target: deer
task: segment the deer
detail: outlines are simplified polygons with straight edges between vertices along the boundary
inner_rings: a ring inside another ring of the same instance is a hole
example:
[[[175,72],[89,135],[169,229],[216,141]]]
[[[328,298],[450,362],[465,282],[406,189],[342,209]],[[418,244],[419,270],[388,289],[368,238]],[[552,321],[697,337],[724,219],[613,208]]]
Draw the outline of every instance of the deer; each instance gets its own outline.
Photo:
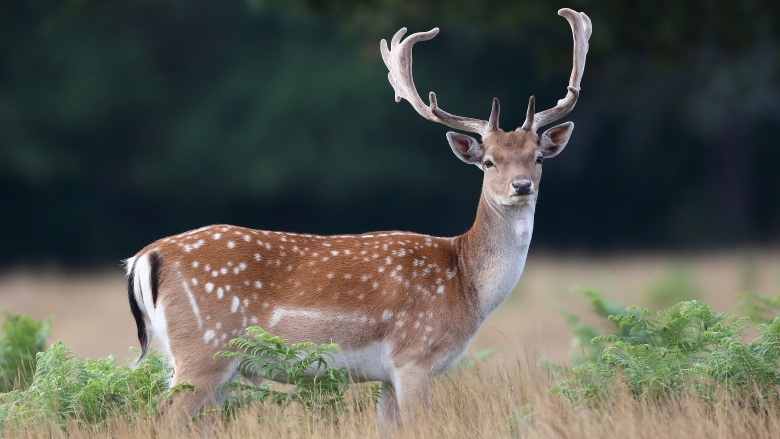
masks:
[[[431,379],[455,367],[487,316],[504,301],[522,276],[530,244],[543,161],[561,153],[573,132],[573,122],[564,122],[537,135],[537,130],[568,115],[578,99],[592,25],[586,14],[563,8],[557,12],[570,23],[574,42],[573,67],[565,97],[552,108],[536,113],[534,96],[530,97],[524,122],[511,132],[499,129],[499,100],[494,97],[488,121],[449,114],[440,108],[432,91],[427,106],[416,91],[412,73],[412,51],[414,44],[434,38],[439,28],[412,34],[402,41],[407,28],[401,28],[388,43],[381,39],[380,50],[397,103],[404,98],[422,117],[460,131],[478,134],[482,140],[452,130],[445,135],[453,153],[465,163],[475,165],[484,173],[482,187],[473,227],[456,237],[437,237],[401,231],[326,236],[261,230],[229,225],[212,225],[154,241],[126,261],[127,293],[141,348],[136,364],[143,360],[153,339],[174,368],[170,386],[187,382],[197,390],[175,394],[168,409],[190,417],[221,406],[227,394],[226,384],[240,373],[252,382],[267,379],[284,381],[285,377],[259,377],[235,360],[214,355],[228,348],[229,339],[244,336],[248,326],[259,326],[289,342],[337,343],[341,350],[330,359],[329,367],[344,368],[353,382],[379,381],[378,424],[389,425],[419,404],[429,406]]]

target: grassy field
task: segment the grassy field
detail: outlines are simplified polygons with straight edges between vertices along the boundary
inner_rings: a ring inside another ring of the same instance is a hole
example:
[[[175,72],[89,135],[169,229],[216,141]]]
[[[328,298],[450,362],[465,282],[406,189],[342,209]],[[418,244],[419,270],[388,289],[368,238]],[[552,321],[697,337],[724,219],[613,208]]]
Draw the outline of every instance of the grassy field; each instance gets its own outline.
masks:
[[[773,296],[780,294],[780,254],[773,252],[742,252],[721,255],[629,256],[602,258],[561,258],[531,254],[524,276],[510,298],[487,320],[473,342],[470,353],[494,347],[499,353],[475,367],[451,373],[435,381],[432,412],[401,428],[398,437],[614,437],[629,438],[660,437],[780,437],[780,419],[777,408],[756,411],[744,410],[739,399],[724,398],[715,408],[693,398],[659,402],[637,402],[626,394],[605,402],[601,410],[570,404],[547,392],[554,380],[536,362],[543,357],[563,363],[572,337],[556,307],[586,315],[587,303],[576,290],[595,289],[611,300],[658,309],[682,300],[697,298],[713,306],[716,311],[735,311],[736,294],[745,290]],[[65,275],[57,272],[18,271],[0,276],[0,308],[41,318],[53,315],[52,338],[61,340],[81,356],[100,357],[112,354],[123,360],[133,355],[128,348],[137,345],[134,326],[128,307],[120,268],[96,274]],[[326,424],[291,410],[282,413],[276,407],[258,407],[228,424],[217,424],[215,432],[221,437],[370,437],[376,435],[376,417],[373,410],[349,410],[334,424]],[[140,418],[135,423],[117,422],[107,430],[92,431],[89,427],[75,425],[68,429],[68,437],[178,437],[196,434],[181,426],[156,423]],[[66,437],[62,430],[32,431],[23,428],[9,432],[13,437],[38,436]],[[365,390],[353,389],[355,400],[371,405]]]
[[[703,438],[711,439],[744,438],[777,438],[780,433],[780,415],[776,406],[766,411],[745,410],[740,401],[725,398],[714,407],[694,398],[684,398],[653,402],[638,402],[626,394],[606,401],[600,410],[570,404],[547,391],[552,381],[538,366],[522,362],[484,365],[448,374],[434,382],[431,413],[420,412],[415,419],[400,426],[393,436],[401,438],[439,437],[444,438],[506,438],[511,437],[534,438]],[[148,418],[110,422],[107,428],[95,429],[73,422],[66,426],[67,434],[56,427],[37,429],[29,427],[9,429],[6,437],[99,438],[176,437],[267,438],[355,438],[378,437],[376,418],[365,389],[351,390],[353,401],[363,401],[364,411],[352,406],[340,415],[335,423],[327,423],[294,409],[283,411],[271,406],[253,407],[230,422],[220,422],[197,430],[177,424],[158,422]]]

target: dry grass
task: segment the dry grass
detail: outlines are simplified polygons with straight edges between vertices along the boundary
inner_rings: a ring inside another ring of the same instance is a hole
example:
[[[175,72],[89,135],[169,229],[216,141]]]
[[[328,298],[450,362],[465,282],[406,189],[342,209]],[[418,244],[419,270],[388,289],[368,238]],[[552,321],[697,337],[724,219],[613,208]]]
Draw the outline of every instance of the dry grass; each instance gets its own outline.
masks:
[[[649,297],[649,288],[681,267],[694,285],[696,296],[720,312],[733,311],[737,292],[749,290],[766,295],[780,295],[780,252],[740,252],[718,255],[591,258],[555,258],[532,254],[520,283],[508,301],[489,317],[475,338],[470,351],[497,347],[500,353],[484,365],[441,377],[434,384],[432,411],[400,429],[398,437],[596,437],[642,438],[646,437],[769,438],[780,437],[780,420],[777,407],[761,414],[742,409],[728,398],[714,408],[692,398],[661,403],[637,402],[625,395],[606,402],[601,411],[573,406],[548,393],[552,380],[535,362],[540,357],[564,362],[571,336],[555,306],[583,313],[588,307],[571,288],[599,289],[606,297],[623,303],[653,306]],[[121,269],[101,274],[77,275],[20,271],[0,276],[0,308],[38,318],[54,315],[53,335],[83,356],[100,357],[114,353],[121,361],[134,355],[127,348],[137,345],[134,323],[128,308]],[[327,424],[292,411],[281,413],[273,407],[258,407],[227,424],[220,424],[203,436],[235,437],[376,438],[376,418],[373,409],[362,411],[351,409],[339,417],[337,424]],[[7,437],[188,437],[196,433],[181,426],[156,424],[146,418],[133,423],[117,421],[98,431],[74,424],[65,430],[35,431],[24,429],[4,432]],[[366,404],[366,394],[358,392],[356,398]]]
[[[624,394],[604,403],[600,410],[570,404],[547,391],[552,382],[550,377],[536,365],[520,362],[512,364],[481,366],[451,373],[435,381],[430,414],[419,411],[414,420],[403,424],[394,436],[401,438],[437,437],[444,438],[577,438],[581,437],[626,439],[675,437],[696,438],[776,438],[780,433],[780,408],[772,407],[760,412],[745,409],[735,400],[724,397],[721,403],[712,406],[692,397],[662,401],[637,401]],[[95,429],[70,423],[65,430],[24,428],[6,431],[7,437],[77,437],[81,438],[194,437],[244,438],[250,437],[297,438],[358,438],[377,437],[376,417],[373,409],[359,410],[353,406],[331,423],[322,421],[293,408],[284,412],[274,407],[257,407],[241,414],[236,420],[194,430],[185,426],[139,418],[132,423],[122,420],[112,421],[107,428]],[[353,397],[367,407],[368,391],[353,392]]]

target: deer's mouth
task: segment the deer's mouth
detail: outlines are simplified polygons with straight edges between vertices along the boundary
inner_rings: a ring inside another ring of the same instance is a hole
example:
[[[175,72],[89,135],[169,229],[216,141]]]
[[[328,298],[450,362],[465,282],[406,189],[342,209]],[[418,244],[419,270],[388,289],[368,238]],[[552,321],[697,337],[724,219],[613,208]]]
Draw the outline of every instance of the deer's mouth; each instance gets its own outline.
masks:
[[[511,194],[508,198],[504,200],[502,204],[509,206],[519,205],[523,205],[532,203],[536,196],[532,193],[523,195],[515,194]]]

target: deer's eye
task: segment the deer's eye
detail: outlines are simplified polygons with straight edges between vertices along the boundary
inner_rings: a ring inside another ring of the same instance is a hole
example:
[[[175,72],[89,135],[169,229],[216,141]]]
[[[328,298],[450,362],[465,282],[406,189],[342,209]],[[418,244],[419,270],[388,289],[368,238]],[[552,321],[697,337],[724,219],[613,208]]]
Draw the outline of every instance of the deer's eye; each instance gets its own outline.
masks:
[[[484,167],[487,168],[492,168],[494,165],[492,161],[490,160],[485,160],[484,163]]]
[[[535,163],[538,164],[542,164],[543,160],[544,160],[543,156],[539,155],[541,156],[537,156],[536,161]]]

